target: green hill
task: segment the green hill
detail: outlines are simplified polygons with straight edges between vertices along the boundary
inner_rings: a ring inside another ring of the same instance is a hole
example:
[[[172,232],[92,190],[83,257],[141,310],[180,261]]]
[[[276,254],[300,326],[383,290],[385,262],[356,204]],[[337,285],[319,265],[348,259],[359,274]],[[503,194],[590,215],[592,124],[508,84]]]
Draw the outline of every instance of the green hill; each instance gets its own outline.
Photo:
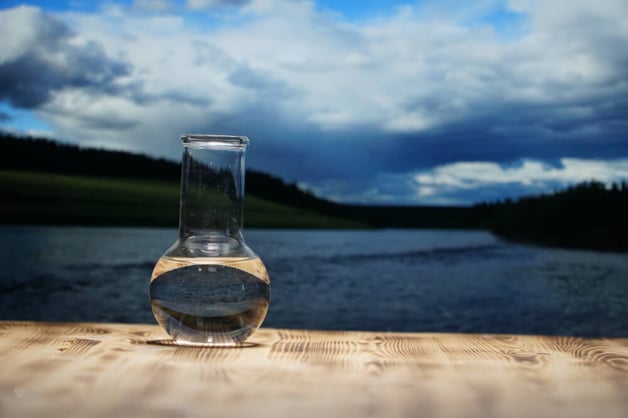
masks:
[[[179,183],[173,181],[93,177],[18,171],[0,171],[0,223],[21,224],[125,225],[177,227],[179,204]],[[321,214],[314,211],[280,204],[253,196],[245,196],[245,227],[302,228],[348,228],[365,227],[360,223]]]

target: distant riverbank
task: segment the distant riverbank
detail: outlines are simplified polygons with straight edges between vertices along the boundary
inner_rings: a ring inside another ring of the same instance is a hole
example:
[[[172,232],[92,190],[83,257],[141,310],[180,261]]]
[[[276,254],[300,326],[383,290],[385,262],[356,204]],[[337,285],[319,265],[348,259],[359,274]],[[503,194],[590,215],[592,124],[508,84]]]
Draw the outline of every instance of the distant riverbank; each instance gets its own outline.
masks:
[[[463,208],[431,207],[380,207],[340,205],[322,201],[310,208],[286,205],[251,195],[245,197],[245,227],[260,228],[368,229],[377,228],[467,229],[490,230],[498,236],[512,241],[556,247],[628,252],[627,193],[620,190],[611,191],[594,184],[583,186],[548,196]],[[179,183],[174,181],[93,177],[17,171],[0,171],[0,224],[51,225],[176,227],[178,223],[179,197]]]
[[[266,173],[246,171],[245,226],[261,228],[311,228],[344,229],[396,228],[489,230],[505,239],[556,247],[628,252],[628,186],[626,182],[609,186],[593,181],[545,195],[498,202],[482,203],[469,207],[435,206],[384,206],[340,204],[322,199],[309,192]],[[176,226],[178,221],[180,165],[176,162],[123,152],[81,148],[44,139],[26,139],[0,133],[0,223],[7,224],[131,226]]]
[[[592,181],[568,188],[548,195],[527,197],[514,201],[507,201],[492,205],[483,206],[490,218],[491,230],[498,235],[511,240],[555,247],[595,249],[601,251],[613,251],[628,252],[628,183],[617,184],[607,187],[601,183]]]

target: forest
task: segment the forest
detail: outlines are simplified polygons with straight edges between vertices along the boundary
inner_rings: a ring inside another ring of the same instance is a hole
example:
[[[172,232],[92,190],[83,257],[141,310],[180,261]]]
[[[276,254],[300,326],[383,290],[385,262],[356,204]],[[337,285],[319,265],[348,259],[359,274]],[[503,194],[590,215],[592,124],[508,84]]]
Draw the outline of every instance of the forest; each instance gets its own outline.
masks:
[[[481,209],[490,221],[490,229],[497,235],[519,241],[566,248],[588,248],[612,251],[628,252],[628,185],[626,181],[615,183],[608,187],[601,182],[592,180],[550,194],[526,197],[513,201],[508,199],[497,203],[476,205],[476,208]]]
[[[251,221],[253,227],[391,228],[487,229],[508,240],[568,248],[585,248],[609,251],[628,251],[628,185],[626,181],[609,186],[594,180],[548,194],[493,202],[482,202],[472,206],[378,206],[341,204],[326,200],[272,175],[252,170],[246,170],[246,191]],[[19,137],[8,133],[0,133],[0,223],[32,223],[36,213],[36,223],[49,223],[171,225],[176,216],[180,167],[178,162],[119,151],[84,148],[44,138]],[[85,203],[85,192],[91,188],[109,191],[99,200]],[[40,173],[40,178],[29,177],[24,173]],[[104,217],[87,213],[102,210]],[[52,182],[51,174],[65,176]],[[146,202],[153,202],[153,211],[148,209]]]

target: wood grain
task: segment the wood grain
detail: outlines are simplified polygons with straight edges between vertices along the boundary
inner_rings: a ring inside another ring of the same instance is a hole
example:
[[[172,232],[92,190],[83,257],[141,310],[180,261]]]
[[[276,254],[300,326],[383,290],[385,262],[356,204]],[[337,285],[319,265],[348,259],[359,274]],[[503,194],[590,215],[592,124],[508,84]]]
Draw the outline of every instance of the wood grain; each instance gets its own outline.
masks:
[[[10,322],[0,322],[0,417],[241,417],[441,417],[446,416],[499,417],[628,417],[628,339],[586,339],[566,337],[495,335],[382,333],[261,329],[251,339],[251,345],[235,348],[178,347],[172,344],[156,325]]]

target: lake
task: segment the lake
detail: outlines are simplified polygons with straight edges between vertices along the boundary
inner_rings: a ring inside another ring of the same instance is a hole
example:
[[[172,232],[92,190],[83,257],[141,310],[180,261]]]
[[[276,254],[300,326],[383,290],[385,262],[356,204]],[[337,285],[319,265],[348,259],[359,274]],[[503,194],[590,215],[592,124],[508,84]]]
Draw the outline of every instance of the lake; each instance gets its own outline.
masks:
[[[271,309],[263,326],[291,328],[434,332],[496,333],[628,337],[628,254],[553,249],[507,243],[484,231],[416,230],[245,230],[246,240],[266,264],[272,281]],[[176,237],[176,229],[0,226],[0,319],[10,320],[122,322],[154,323],[147,294],[148,281],[155,262]]]

